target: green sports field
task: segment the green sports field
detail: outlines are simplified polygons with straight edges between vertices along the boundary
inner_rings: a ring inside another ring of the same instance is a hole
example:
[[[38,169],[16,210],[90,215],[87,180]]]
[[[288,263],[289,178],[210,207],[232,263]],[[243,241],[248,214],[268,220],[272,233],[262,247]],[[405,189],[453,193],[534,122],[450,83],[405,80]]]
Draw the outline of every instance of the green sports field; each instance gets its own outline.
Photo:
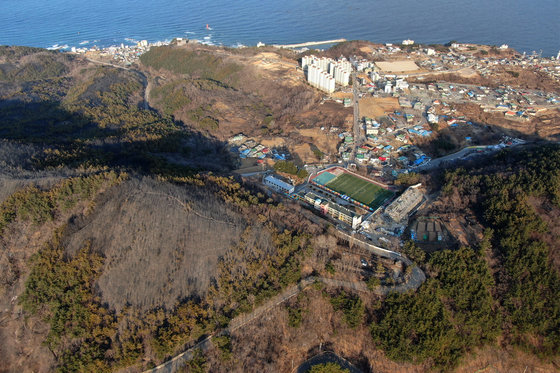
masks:
[[[355,200],[375,209],[382,204],[385,200],[393,195],[394,193],[365,180],[347,173],[343,173],[331,181],[326,184],[326,187],[340,193],[348,196]]]

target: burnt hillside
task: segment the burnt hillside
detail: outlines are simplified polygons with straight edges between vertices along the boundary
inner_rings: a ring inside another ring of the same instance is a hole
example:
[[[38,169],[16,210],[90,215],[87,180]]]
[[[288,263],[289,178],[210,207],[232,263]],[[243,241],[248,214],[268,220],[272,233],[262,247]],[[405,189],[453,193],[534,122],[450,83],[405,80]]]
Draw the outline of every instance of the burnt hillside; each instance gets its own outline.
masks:
[[[83,219],[78,219],[71,223],[66,240],[66,250],[73,256],[82,246],[84,242],[90,241],[93,249],[100,252],[105,258],[105,267],[97,283],[103,301],[119,311],[127,304],[146,310],[158,306],[172,307],[178,299],[186,298],[205,293],[212,278],[216,275],[218,258],[224,255],[227,249],[236,243],[248,223],[245,217],[222,203],[207,189],[196,187],[181,187],[159,182],[149,178],[134,178],[122,184],[104,195],[102,200],[97,203],[94,213]]]

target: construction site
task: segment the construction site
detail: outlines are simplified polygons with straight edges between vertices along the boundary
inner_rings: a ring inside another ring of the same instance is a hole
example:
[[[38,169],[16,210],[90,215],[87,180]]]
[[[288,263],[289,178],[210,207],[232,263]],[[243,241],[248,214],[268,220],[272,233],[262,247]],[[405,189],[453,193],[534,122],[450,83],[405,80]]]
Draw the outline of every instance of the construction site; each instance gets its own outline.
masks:
[[[405,192],[389,205],[385,210],[385,215],[391,219],[395,222],[400,222],[408,218],[410,212],[420,204],[423,200],[423,193],[419,190],[420,184],[413,186],[409,187]]]
[[[362,228],[359,232],[375,244],[395,250],[399,250],[406,235],[403,235],[407,228],[409,222],[409,218],[426,203],[425,191],[419,183],[406,189],[401,195],[386,206],[383,211],[378,211],[374,213],[362,224]]]

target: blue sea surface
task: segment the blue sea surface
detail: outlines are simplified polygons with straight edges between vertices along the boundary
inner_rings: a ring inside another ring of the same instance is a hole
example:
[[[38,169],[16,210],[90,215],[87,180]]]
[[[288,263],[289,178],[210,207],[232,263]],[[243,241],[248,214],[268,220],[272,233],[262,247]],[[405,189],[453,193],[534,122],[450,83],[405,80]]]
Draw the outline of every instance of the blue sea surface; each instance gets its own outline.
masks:
[[[283,1],[257,0],[234,1],[214,0],[207,1],[175,0],[146,1],[132,0],[0,0],[0,44],[48,47],[55,45],[67,47],[94,46],[105,47],[122,43],[129,44],[142,39],[152,42],[180,37],[200,40],[210,44],[234,46],[239,45],[254,45],[260,41],[268,44],[294,43],[342,38],[370,40],[376,42],[400,42],[407,37],[422,43],[445,43],[451,40],[496,45],[507,44],[520,51],[542,51],[545,56],[555,55],[560,49],[560,0],[354,0],[346,1],[324,0],[287,0]]]

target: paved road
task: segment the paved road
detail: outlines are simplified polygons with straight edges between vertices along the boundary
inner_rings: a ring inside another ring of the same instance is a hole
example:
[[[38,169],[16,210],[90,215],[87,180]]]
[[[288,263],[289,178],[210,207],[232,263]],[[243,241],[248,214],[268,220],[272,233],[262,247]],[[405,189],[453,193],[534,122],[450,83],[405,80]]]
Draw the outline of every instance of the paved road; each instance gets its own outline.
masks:
[[[434,159],[424,165],[416,167],[410,170],[417,172],[430,170],[444,166],[447,163],[451,163],[463,159],[467,159],[472,157],[485,156],[491,155],[503,149],[514,149],[519,150],[523,149],[523,145],[530,145],[535,143],[533,142],[524,142],[526,143],[516,144],[506,147],[498,147],[495,145],[480,145],[467,147],[455,153],[439,158]],[[484,152],[477,152],[477,148],[484,149]]]
[[[356,73],[354,72],[352,73],[353,105],[353,121],[354,143],[354,148],[352,152],[351,159],[355,160],[354,159],[356,154],[356,148],[361,145],[360,132],[359,108],[358,101],[359,100],[357,82],[356,77]]]
[[[412,171],[425,171],[435,169],[440,167],[446,163],[455,162],[453,161],[459,160],[472,153],[475,153],[476,151],[473,147],[464,148],[457,152],[440,158],[433,159],[429,163],[413,168]],[[486,148],[486,146],[480,146],[480,148]]]

